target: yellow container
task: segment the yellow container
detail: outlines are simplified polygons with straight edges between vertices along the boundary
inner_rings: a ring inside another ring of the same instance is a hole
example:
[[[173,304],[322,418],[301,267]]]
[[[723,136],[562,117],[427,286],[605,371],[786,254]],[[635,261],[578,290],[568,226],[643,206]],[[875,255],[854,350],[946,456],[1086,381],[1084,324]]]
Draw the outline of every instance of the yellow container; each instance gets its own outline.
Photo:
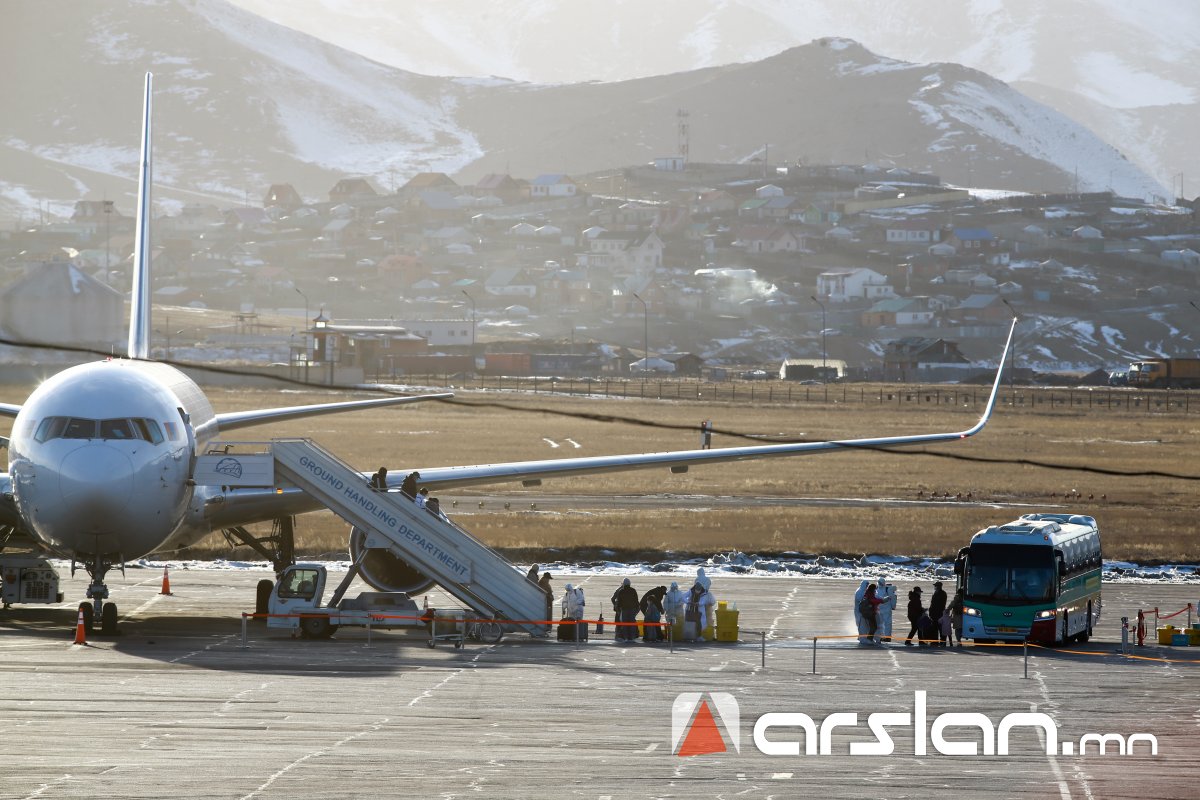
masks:
[[[1166,626],[1158,628],[1157,632],[1159,645],[1171,645],[1173,636],[1176,630],[1173,625],[1168,624]]]
[[[739,633],[738,618],[739,613],[737,609],[728,609],[726,601],[720,601],[716,611],[716,640],[722,642],[737,642]]]
[[[1188,637],[1188,642],[1190,646],[1200,646],[1200,627],[1192,627],[1184,630]]]

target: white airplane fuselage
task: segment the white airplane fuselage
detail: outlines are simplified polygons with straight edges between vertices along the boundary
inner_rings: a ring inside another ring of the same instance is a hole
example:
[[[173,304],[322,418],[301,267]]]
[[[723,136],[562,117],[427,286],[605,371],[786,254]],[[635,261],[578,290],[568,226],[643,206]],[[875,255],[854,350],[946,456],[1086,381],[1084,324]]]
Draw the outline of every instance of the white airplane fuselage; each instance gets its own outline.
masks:
[[[163,364],[115,359],[68,368],[46,381],[33,392],[16,417],[8,450],[13,499],[27,530],[47,548],[62,556],[86,561],[89,556],[105,556],[117,562],[139,557],[167,545],[181,546],[208,534],[208,527],[186,524],[194,493],[190,478],[196,452],[217,431],[212,409],[201,389],[181,371]]]

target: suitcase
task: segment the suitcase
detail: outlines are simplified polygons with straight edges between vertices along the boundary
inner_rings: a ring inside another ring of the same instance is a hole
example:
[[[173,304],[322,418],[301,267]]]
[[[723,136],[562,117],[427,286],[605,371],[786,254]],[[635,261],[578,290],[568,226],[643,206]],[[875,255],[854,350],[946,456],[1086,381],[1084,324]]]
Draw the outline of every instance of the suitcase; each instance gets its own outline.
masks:
[[[573,642],[578,640],[587,641],[588,637],[588,627],[586,623],[582,622],[577,622],[565,619],[561,619],[558,625],[557,632],[557,637],[558,641],[568,641]]]

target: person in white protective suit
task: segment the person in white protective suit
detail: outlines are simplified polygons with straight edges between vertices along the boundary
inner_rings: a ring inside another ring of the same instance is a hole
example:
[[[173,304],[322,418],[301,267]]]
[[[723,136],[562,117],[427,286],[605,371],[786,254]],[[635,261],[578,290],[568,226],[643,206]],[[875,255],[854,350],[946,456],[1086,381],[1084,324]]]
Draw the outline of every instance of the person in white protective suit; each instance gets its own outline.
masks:
[[[699,584],[703,587],[706,592],[711,589],[711,579],[706,575],[703,567],[698,568],[696,579],[694,583]]]
[[[877,596],[886,600],[876,608],[877,628],[874,642],[879,643],[889,641],[892,634],[892,616],[898,602],[895,585],[886,583],[885,578],[880,577],[877,582]]]
[[[687,600],[687,593],[680,589],[677,582],[672,581],[669,589],[664,598],[664,608],[666,619],[672,623],[683,618],[685,607]]]
[[[562,619],[578,620],[583,618],[584,600],[581,586],[578,590],[573,584],[569,583],[565,586],[564,594],[561,603]]]
[[[867,580],[862,580],[860,586],[854,596],[854,615],[858,637],[858,644],[869,644],[871,640],[868,634],[870,628],[869,624],[860,611],[860,605],[870,582]]]

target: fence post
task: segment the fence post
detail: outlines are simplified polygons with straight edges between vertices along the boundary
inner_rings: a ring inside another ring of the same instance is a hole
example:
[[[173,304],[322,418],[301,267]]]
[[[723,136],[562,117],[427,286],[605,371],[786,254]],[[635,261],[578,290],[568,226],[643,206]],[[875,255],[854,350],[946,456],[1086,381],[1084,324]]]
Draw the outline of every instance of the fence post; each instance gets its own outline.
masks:
[[[766,631],[760,632],[761,638],[761,660],[762,668],[765,669],[765,641]]]
[[[247,615],[243,612],[241,616],[241,649],[248,649],[247,640]]]
[[[817,656],[817,642],[819,637],[813,637],[812,654],[812,670],[811,674],[816,674]]]
[[[1027,641],[1023,643],[1024,667],[1024,679],[1028,679],[1028,643]]]

